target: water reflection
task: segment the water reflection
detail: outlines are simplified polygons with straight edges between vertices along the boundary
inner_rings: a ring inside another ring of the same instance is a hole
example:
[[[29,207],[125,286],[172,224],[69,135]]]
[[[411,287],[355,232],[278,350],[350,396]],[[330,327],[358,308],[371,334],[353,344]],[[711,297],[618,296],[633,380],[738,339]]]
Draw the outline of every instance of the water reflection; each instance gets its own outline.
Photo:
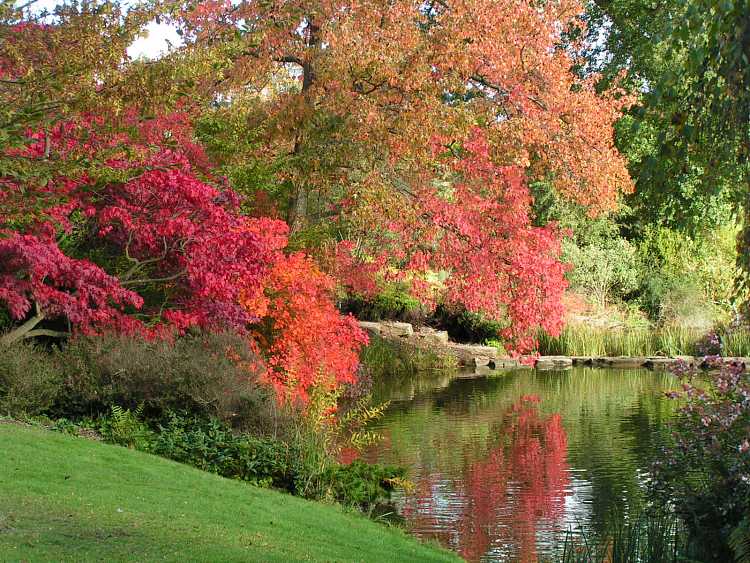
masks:
[[[460,374],[444,374],[412,380],[382,382],[376,393],[378,399],[394,401],[378,428],[386,439],[368,455],[369,459],[408,466],[416,489],[397,498],[397,505],[416,536],[435,538],[470,561],[537,561],[540,556],[551,555],[554,544],[567,529],[585,524],[602,530],[613,507],[624,512],[642,502],[642,479],[652,454],[654,437],[671,413],[671,405],[659,396],[673,382],[668,375],[643,371],[576,369],[563,372],[536,372],[528,370],[487,377],[468,378]]]

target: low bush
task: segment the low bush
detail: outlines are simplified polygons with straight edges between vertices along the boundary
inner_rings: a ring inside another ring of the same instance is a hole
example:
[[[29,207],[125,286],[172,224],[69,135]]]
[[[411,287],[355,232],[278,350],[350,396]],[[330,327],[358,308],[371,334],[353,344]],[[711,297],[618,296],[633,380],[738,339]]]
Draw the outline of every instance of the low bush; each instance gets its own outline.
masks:
[[[407,322],[415,324],[423,324],[426,318],[427,312],[422,304],[408,293],[407,289],[398,285],[393,285],[388,287],[374,298],[367,299],[357,295],[348,296],[341,304],[342,312],[352,314],[360,320],[371,321],[389,320]]]
[[[212,416],[239,428],[249,428],[270,431],[276,411],[275,398],[257,380],[258,357],[251,352],[246,339],[238,335],[226,333],[183,336],[174,340],[151,340],[122,336],[100,336],[73,339],[59,357],[65,368],[65,385],[53,408],[53,414],[66,417],[99,416],[108,413],[113,405],[132,410],[141,407],[147,418],[160,418],[169,410],[187,411],[207,417]]]
[[[258,358],[251,352],[246,339],[234,334],[197,334],[168,340],[147,340],[123,336],[76,337],[62,350],[46,350],[25,344],[0,349],[0,414],[37,417],[47,427],[72,434],[94,436],[107,442],[156,454],[218,475],[278,489],[306,498],[336,502],[365,509],[386,498],[404,474],[401,470],[356,462],[350,466],[335,462],[338,450],[368,443],[375,436],[365,428],[367,422],[380,415],[384,407],[370,407],[367,400],[371,379],[363,378],[363,383],[333,390],[320,386],[302,412],[295,404],[278,405],[274,391],[260,381],[257,374]]]
[[[498,338],[500,330],[506,326],[499,322],[490,320],[479,314],[460,309],[451,308],[440,305],[436,309],[430,319],[430,324],[447,331],[451,339],[458,342],[473,343],[481,343]]]
[[[148,448],[151,453],[199,468],[226,477],[246,481],[256,485],[269,486],[294,493],[297,469],[295,464],[298,457],[290,446],[280,441],[235,434],[230,428],[217,420],[170,412],[160,424]]]
[[[644,230],[638,243],[638,252],[641,261],[640,284],[638,300],[651,319],[662,324],[686,325],[706,328],[725,317],[733,295],[736,252],[736,229],[732,224],[719,229],[703,232],[691,237],[685,233],[667,228],[650,226]]]
[[[573,265],[566,276],[572,288],[588,297],[600,307],[605,307],[609,302],[622,300],[638,288],[639,264],[636,247],[625,239],[618,236],[607,238],[579,245],[567,238],[563,244],[563,260]]]
[[[63,379],[59,363],[55,357],[42,348],[26,343],[19,343],[6,347],[0,346],[0,414],[18,417],[26,415],[35,416],[48,410],[58,397],[62,388]]]
[[[128,447],[132,447],[229,478],[245,481],[258,486],[271,487],[310,499],[330,501],[367,510],[379,502],[388,499],[393,488],[403,482],[404,469],[369,464],[356,460],[348,465],[335,463],[322,448],[322,443],[301,435],[289,442],[237,433],[217,419],[208,419],[184,413],[170,412],[151,430],[140,419],[140,411],[133,412],[113,407],[112,414],[99,420],[96,425],[101,436],[107,441]],[[317,455],[312,455],[311,449],[317,449]]]

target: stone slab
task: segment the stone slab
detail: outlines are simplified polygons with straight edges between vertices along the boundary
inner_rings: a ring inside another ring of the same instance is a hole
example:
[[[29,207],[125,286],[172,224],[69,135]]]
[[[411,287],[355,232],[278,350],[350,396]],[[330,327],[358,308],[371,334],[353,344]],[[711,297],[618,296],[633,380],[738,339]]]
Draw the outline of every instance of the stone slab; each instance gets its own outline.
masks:
[[[506,357],[507,358],[497,358],[495,361],[495,369],[511,369],[530,368],[530,365],[523,365],[518,359]]]
[[[539,370],[544,370],[567,369],[572,367],[573,362],[571,357],[563,356],[541,356],[536,359],[535,368]]]
[[[449,344],[449,334],[445,331],[440,331],[427,327],[423,327],[413,334],[414,338],[419,340],[427,344],[430,344],[438,346],[443,346]]]
[[[387,321],[389,322],[381,322],[381,335],[388,337],[411,337],[414,333],[413,327],[410,323],[396,322]]]
[[[493,361],[498,358],[498,353],[497,348],[488,346],[448,343],[446,349],[457,358],[459,365],[470,366],[475,366],[475,358],[488,358]]]
[[[574,366],[589,366],[593,364],[594,356],[571,356],[571,359]]]
[[[639,368],[643,367],[647,359],[646,357],[617,356],[609,358],[609,366],[613,368]]]
[[[651,369],[666,369],[673,364],[677,361],[673,358],[663,357],[648,357],[644,363],[644,367]]]
[[[381,323],[375,322],[362,321],[358,321],[359,326],[366,331],[371,335],[381,336],[382,332],[382,328]]]

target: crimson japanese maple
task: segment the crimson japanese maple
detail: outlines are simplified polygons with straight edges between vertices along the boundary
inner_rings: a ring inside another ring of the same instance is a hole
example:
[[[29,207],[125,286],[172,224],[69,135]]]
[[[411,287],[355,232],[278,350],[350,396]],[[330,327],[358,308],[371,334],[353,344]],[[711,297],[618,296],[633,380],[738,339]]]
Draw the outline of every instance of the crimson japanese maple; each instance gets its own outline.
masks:
[[[144,300],[136,293],[123,288],[117,279],[89,261],[73,259],[63,254],[53,240],[11,232],[0,232],[0,303],[5,304],[13,320],[24,320],[32,313],[26,322],[0,339],[0,343],[7,344],[21,338],[52,333],[48,330],[34,328],[46,318],[61,317],[78,326],[105,325],[122,320],[124,307],[140,308]]]

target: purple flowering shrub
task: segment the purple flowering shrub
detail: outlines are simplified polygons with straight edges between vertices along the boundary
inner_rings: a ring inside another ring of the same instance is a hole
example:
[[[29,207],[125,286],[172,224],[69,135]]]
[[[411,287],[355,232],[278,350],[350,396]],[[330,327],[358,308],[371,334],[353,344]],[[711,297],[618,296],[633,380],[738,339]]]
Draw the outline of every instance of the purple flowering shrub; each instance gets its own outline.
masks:
[[[702,337],[696,344],[696,355],[702,357],[718,355],[721,353],[721,341],[718,333],[713,330]]]
[[[671,424],[671,432],[653,469],[653,486],[656,497],[664,503],[671,502],[695,539],[702,544],[710,558],[719,561],[732,560],[728,544],[730,535],[750,512],[750,375],[741,363],[726,361],[716,356],[706,358],[708,372],[699,372],[695,366],[682,362],[672,369],[682,386],[667,395],[682,402],[675,419]]]

